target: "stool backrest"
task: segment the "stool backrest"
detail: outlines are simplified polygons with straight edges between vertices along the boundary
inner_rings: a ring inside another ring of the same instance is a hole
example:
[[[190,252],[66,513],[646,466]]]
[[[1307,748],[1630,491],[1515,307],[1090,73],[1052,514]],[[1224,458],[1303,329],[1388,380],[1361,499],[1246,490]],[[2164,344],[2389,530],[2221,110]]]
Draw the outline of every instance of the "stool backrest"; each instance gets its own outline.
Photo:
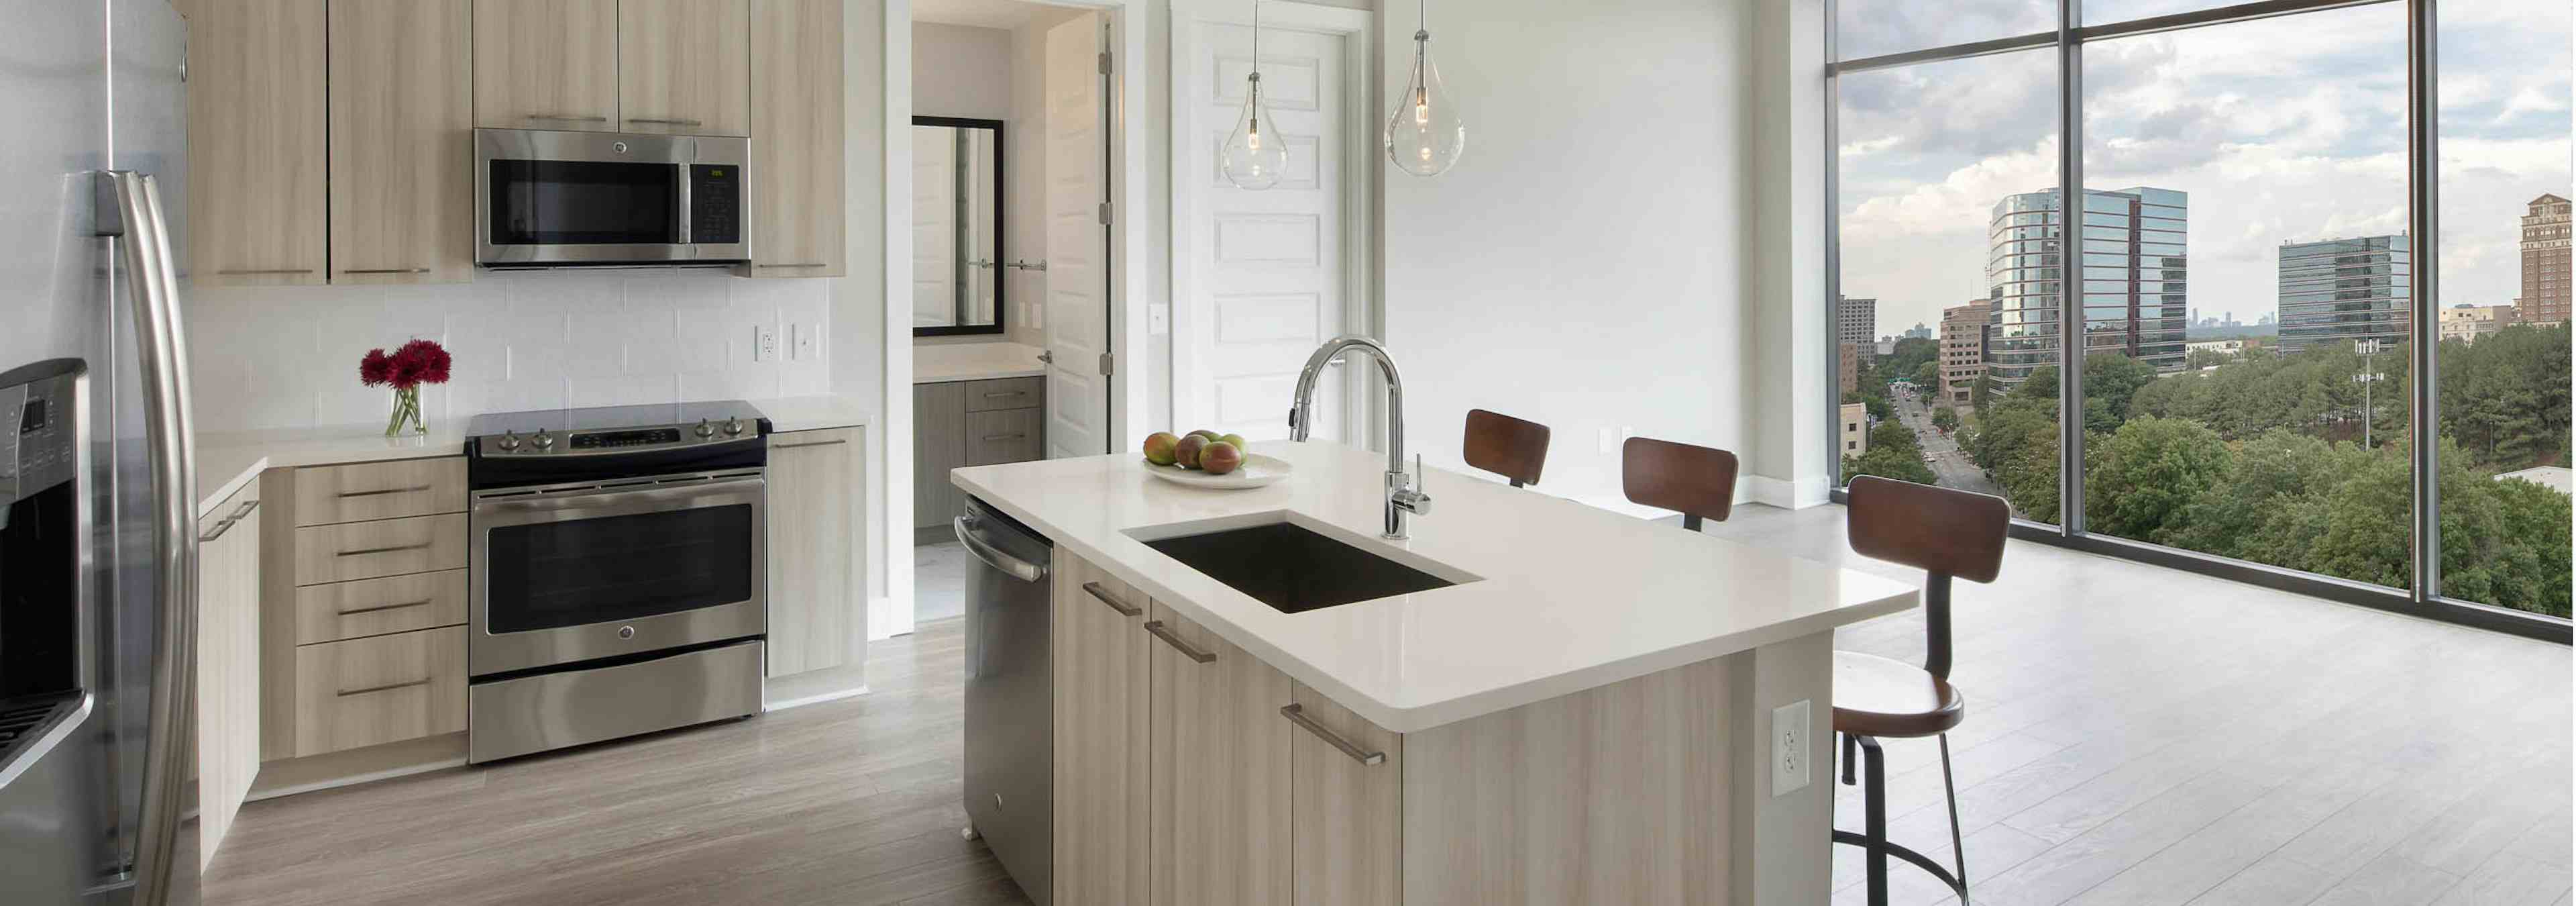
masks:
[[[1622,465],[1623,494],[1632,503],[1682,512],[1686,530],[1699,531],[1703,517],[1723,522],[1730,514],[1739,465],[1736,455],[1725,450],[1643,437],[1631,437],[1623,444]]]
[[[1924,569],[1928,573],[1924,597],[1927,638],[1927,671],[1946,679],[1951,666],[1950,579],[1955,576],[1984,584],[1998,575],[2009,522],[2009,511],[2004,501],[1994,496],[1862,475],[1851,480],[1847,493],[1848,536],[1853,550],[1861,555]]]
[[[1475,408],[1466,416],[1463,449],[1465,462],[1472,467],[1506,477],[1514,488],[1539,483],[1551,437],[1551,430],[1545,425]]]

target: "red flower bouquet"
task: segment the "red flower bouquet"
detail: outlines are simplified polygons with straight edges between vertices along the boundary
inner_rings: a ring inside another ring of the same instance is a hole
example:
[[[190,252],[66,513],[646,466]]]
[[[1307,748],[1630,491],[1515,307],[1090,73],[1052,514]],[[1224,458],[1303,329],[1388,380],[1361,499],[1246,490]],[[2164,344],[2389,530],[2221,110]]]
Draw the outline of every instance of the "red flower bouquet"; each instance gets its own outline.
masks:
[[[385,432],[388,437],[398,436],[408,428],[411,433],[426,433],[426,425],[419,406],[419,386],[423,384],[442,384],[449,381],[452,357],[438,342],[413,338],[389,355],[381,348],[369,351],[359,362],[358,375],[363,387],[389,386],[394,390],[393,410]]]

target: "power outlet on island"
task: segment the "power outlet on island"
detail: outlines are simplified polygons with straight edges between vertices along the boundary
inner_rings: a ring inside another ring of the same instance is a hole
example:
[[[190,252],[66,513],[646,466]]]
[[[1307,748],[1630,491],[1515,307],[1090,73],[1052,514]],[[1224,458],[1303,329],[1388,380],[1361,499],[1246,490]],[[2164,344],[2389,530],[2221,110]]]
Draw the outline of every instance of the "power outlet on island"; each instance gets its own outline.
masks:
[[[1775,797],[1805,788],[1809,784],[1811,755],[1810,724],[1810,700],[1801,700],[1775,709],[1771,723],[1772,744],[1770,758],[1772,766],[1772,790]]]

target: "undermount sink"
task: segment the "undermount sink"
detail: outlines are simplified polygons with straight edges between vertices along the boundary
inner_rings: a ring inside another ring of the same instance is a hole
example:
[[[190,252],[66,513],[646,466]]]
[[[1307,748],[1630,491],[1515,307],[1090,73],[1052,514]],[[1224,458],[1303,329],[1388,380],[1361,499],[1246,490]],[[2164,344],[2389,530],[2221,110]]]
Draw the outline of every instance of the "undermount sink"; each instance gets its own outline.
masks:
[[[1131,530],[1126,533],[1154,549],[1283,613],[1297,613],[1479,581],[1478,577],[1425,561],[1409,563],[1378,554],[1327,533],[1339,530],[1310,528],[1291,512],[1276,512]]]

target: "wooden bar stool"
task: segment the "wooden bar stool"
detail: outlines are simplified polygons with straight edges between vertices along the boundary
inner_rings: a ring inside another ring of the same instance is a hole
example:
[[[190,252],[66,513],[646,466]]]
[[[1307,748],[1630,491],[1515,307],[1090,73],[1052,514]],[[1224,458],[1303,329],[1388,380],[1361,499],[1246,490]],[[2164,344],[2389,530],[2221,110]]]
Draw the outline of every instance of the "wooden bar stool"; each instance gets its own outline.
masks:
[[[1466,416],[1463,448],[1465,461],[1469,466],[1506,477],[1514,488],[1538,484],[1550,442],[1551,433],[1548,426],[1480,409],[1473,409]]]
[[[1738,458],[1729,451],[1643,437],[1630,437],[1622,447],[1623,494],[1632,503],[1682,512],[1684,529],[1701,531],[1703,517],[1723,522],[1729,516],[1738,470]]]
[[[1861,475],[1848,488],[1848,535],[1856,554],[1924,569],[1927,574],[1922,602],[1926,626],[1926,663],[1920,668],[1892,659],[1845,651],[1834,652],[1833,727],[1842,741],[1842,783],[1855,785],[1855,753],[1866,776],[1864,833],[1833,830],[1834,843],[1860,846],[1867,854],[1867,903],[1883,906],[1888,902],[1887,858],[1892,855],[1914,864],[1953,888],[1963,906],[1968,902],[1964,856],[1946,732],[1964,719],[1964,695],[1947,681],[1952,664],[1950,589],[1953,577],[1991,583],[1998,573],[2009,519],[2006,503],[1998,497]],[[1924,855],[1887,840],[1885,771],[1879,739],[1938,736],[1957,868],[1955,875]]]

